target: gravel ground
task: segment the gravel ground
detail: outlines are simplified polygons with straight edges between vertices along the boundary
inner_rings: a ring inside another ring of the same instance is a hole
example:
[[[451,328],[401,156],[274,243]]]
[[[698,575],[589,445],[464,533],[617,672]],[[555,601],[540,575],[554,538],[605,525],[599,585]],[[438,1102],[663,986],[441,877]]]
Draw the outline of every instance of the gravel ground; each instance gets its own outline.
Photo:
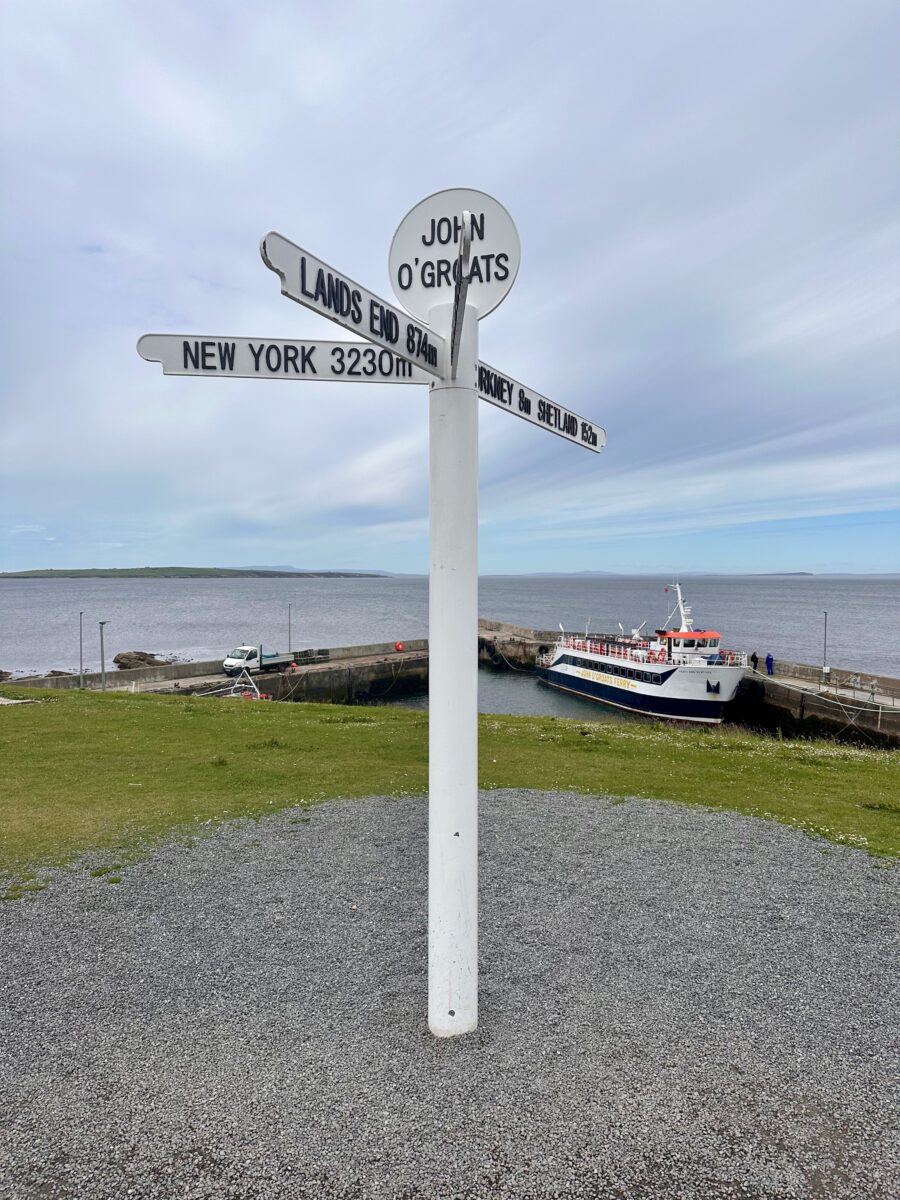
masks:
[[[896,1139],[898,872],[854,850],[834,848],[777,825],[734,815],[644,801],[613,802],[565,794],[507,791],[483,795],[481,834],[481,1013],[477,1033],[437,1042],[426,1026],[426,806],[423,798],[335,802],[222,829],[192,845],[166,843],[111,884],[80,869],[58,874],[48,891],[0,906],[0,1068],[4,1082],[0,1197],[245,1199],[260,1198],[590,1197],[623,1200],[724,1197],[757,1200],[893,1197],[900,1163]]]

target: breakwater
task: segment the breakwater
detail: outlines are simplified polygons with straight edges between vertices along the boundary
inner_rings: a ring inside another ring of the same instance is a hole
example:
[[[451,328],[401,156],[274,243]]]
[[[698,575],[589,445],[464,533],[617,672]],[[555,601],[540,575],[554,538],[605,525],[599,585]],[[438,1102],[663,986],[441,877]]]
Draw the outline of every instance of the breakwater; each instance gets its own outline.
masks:
[[[822,668],[775,659],[773,676],[749,671],[744,676],[728,717],[731,722],[778,731],[788,736],[837,737],[892,747],[900,746],[900,679],[835,669],[825,672]]]
[[[891,677],[836,669],[827,672],[816,666],[778,659],[772,676],[747,671],[727,720],[761,729],[778,730],[789,736],[834,736],[890,746],[900,746],[900,680]],[[428,640],[412,638],[400,651],[390,642],[295,651],[296,670],[254,675],[258,691],[274,700],[351,704],[387,701],[427,691],[428,680]],[[531,629],[482,617],[478,631],[478,653],[480,665],[498,671],[531,671],[538,656],[554,644],[560,631]],[[107,689],[200,694],[220,690],[230,682],[222,673],[220,660],[107,671]],[[77,674],[15,680],[17,686],[57,689],[78,688]],[[85,686],[95,690],[102,686],[99,672],[84,674]]]

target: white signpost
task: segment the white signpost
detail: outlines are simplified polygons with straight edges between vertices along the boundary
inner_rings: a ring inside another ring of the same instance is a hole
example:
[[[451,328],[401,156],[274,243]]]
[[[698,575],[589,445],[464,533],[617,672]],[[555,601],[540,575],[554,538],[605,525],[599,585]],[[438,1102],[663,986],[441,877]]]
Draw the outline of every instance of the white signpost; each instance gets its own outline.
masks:
[[[478,360],[478,321],[502,301],[515,279],[520,260],[519,236],[507,211],[488,195],[467,189],[450,189],[422,200],[402,221],[392,241],[388,265],[394,289],[409,316],[276,233],[267,234],[260,243],[263,261],[280,276],[282,293],[367,339],[361,342],[298,342],[270,339],[151,334],[138,340],[139,354],[175,375],[359,382],[430,383],[429,763],[429,857],[428,1022],[435,1036],[454,1036],[476,1028],[478,1007],[477,804],[477,519],[478,397],[596,453],[605,445],[606,431]]]

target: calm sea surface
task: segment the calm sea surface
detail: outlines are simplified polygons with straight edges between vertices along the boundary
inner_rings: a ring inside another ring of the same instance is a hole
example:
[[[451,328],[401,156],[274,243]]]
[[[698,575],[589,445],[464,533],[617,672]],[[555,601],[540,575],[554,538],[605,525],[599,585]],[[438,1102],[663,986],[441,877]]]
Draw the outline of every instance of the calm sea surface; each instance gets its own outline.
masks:
[[[19,674],[78,669],[79,610],[84,610],[85,670],[99,670],[99,621],[104,619],[107,665],[118,651],[136,649],[198,660],[221,657],[237,643],[261,643],[271,649],[287,649],[288,603],[292,606],[293,649],[427,637],[427,579],[420,577],[358,579],[80,579],[0,580],[0,668]],[[825,610],[828,614],[828,662],[833,666],[900,677],[900,578],[896,577],[690,577],[682,583],[697,626],[720,630],[726,646],[813,664],[822,663]],[[670,611],[672,595],[664,593],[665,577],[621,577],[597,579],[497,577],[481,578],[479,613],[533,628],[579,630],[613,631],[620,621],[627,631],[646,620],[650,629],[662,623]],[[547,695],[529,679],[503,685],[510,698],[518,683]]]

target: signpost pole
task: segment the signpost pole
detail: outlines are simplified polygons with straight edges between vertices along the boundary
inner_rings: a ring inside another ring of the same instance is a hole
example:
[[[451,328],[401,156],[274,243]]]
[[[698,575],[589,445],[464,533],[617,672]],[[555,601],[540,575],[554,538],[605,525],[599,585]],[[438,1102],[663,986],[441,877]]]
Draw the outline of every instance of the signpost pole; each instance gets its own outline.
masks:
[[[429,797],[428,1022],[433,1034],[443,1037],[461,1034],[476,1028],[478,995],[477,866],[478,801],[477,784],[477,619],[477,514],[478,400],[474,384],[478,337],[477,311],[466,306],[455,379],[451,379],[448,362],[443,377],[430,385],[430,505],[429,664]],[[438,305],[429,312],[428,325],[450,342],[453,302]]]

